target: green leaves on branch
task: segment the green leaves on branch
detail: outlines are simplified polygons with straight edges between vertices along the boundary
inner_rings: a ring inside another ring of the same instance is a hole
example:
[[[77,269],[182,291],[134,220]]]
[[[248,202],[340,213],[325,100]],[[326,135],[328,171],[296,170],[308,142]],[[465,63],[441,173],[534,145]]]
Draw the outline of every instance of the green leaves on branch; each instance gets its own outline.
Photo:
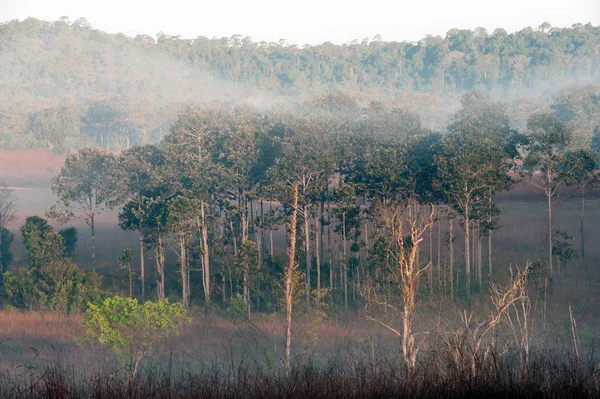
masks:
[[[125,366],[130,374],[135,375],[141,360],[152,355],[155,346],[168,338],[179,334],[181,323],[191,321],[182,305],[178,303],[169,303],[168,299],[160,300],[156,302],[148,301],[140,305],[136,299],[115,296],[107,298],[98,303],[89,303],[84,316],[84,342],[90,342],[99,344],[109,349],[118,365]]]

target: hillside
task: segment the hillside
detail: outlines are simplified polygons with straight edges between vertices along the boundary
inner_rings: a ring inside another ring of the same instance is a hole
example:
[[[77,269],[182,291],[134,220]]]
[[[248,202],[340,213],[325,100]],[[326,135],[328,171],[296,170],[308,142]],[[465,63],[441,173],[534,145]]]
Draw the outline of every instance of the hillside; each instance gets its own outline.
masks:
[[[553,28],[548,24],[510,34],[500,28],[489,34],[483,29],[449,31],[445,38],[429,36],[416,43],[382,41],[377,38],[342,45],[290,46],[283,43],[256,43],[245,37],[183,39],[160,34],[155,38],[142,35],[133,38],[120,34],[111,35],[93,28],[85,19],[48,22],[30,18],[23,21],[10,21],[0,25],[0,95],[4,100],[0,106],[0,148],[9,150],[39,148],[62,152],[90,143],[110,148],[122,148],[130,144],[155,141],[164,135],[177,114],[186,106],[201,103],[226,106],[241,103],[264,107],[283,99],[303,100],[311,96],[341,91],[400,104],[418,113],[427,128],[443,129],[447,115],[456,108],[459,96],[464,92],[477,90],[505,100],[517,127],[522,125],[521,116],[546,106],[558,88],[569,84],[600,82],[600,27],[578,24],[570,28]]]

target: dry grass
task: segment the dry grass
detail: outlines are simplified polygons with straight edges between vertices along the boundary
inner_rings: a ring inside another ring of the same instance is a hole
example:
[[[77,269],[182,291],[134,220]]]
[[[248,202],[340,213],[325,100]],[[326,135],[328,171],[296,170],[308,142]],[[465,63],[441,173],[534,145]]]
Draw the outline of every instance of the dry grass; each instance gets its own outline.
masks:
[[[50,313],[5,311],[0,313],[0,341],[8,339],[16,339],[25,341],[42,340],[52,343],[72,343],[75,337],[81,336],[82,332],[81,326],[83,321],[83,315],[67,315],[67,316]]]

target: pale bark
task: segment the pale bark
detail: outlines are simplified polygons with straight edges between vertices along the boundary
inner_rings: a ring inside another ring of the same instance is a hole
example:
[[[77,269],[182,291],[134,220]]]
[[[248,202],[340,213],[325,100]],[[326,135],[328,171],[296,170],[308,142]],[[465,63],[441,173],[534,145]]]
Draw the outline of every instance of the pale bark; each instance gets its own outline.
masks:
[[[286,336],[285,359],[285,363],[286,373],[289,373],[291,366],[291,352],[292,318],[293,292],[294,279],[293,276],[297,266],[295,261],[296,239],[297,220],[299,192],[299,184],[295,183],[293,186],[293,195],[292,214],[290,224],[290,238],[288,252],[288,265],[285,276],[285,289],[286,311]]]
[[[188,291],[189,287],[187,280],[188,276],[187,257],[187,250],[185,233],[180,231],[179,238],[179,245],[180,253],[179,257],[180,263],[180,268],[182,284],[182,305],[186,310],[189,306],[189,295]]]
[[[164,269],[164,262],[165,258],[164,247],[164,240],[161,234],[157,238],[157,242],[155,246],[155,253],[157,273],[157,291],[158,299],[161,300],[165,298],[165,292]]]
[[[201,231],[202,243],[203,254],[202,255],[202,278],[205,301],[206,306],[209,307],[211,300],[211,289],[210,284],[211,278],[209,250],[208,237],[208,228],[206,219],[206,215],[205,202],[201,200],[200,209],[200,216],[198,220],[198,227]]]
[[[308,204],[305,204],[303,209],[304,215],[304,225],[305,247],[306,273],[306,301],[308,305],[310,303],[311,279],[311,265],[310,242],[309,214]]]

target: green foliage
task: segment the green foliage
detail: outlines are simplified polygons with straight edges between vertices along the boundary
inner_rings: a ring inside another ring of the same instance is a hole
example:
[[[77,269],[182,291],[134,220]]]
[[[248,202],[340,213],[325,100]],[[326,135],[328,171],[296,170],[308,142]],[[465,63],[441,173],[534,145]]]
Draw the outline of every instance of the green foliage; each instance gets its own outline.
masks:
[[[235,264],[236,275],[241,279],[245,277],[248,281],[246,282],[251,286],[253,282],[257,280],[259,269],[259,255],[257,245],[252,241],[248,240],[242,244],[235,255],[234,265]]]
[[[244,297],[240,293],[236,293],[235,295],[230,298],[226,311],[226,313],[230,319],[235,320],[245,320],[247,317],[247,306],[245,302]]]
[[[54,259],[44,262],[37,267],[23,268],[16,273],[5,272],[3,276],[3,285],[4,291],[11,304],[17,308],[30,310],[49,311],[60,313],[75,313],[83,311],[87,303],[100,295],[101,276],[95,272],[85,272],[79,268],[67,259]]]
[[[569,261],[573,259],[577,256],[577,252],[573,245],[573,237],[567,234],[566,232],[557,230],[554,235],[553,248],[552,254],[558,259],[561,265],[566,265]]]
[[[593,154],[590,150],[585,150],[581,149],[570,152],[566,154],[560,172],[566,184],[572,186],[577,186],[578,190],[584,194],[591,189],[598,185],[600,182],[597,172],[599,166]]]
[[[59,230],[58,232],[62,239],[63,244],[65,249],[64,252],[64,256],[72,259],[77,245],[78,239],[78,234],[77,229],[73,226]]]
[[[40,268],[43,264],[56,261],[62,259],[65,253],[65,247],[63,243],[62,236],[56,232],[54,228],[48,224],[47,220],[36,216],[31,216],[26,219],[26,223],[22,226],[19,232],[22,239],[28,255],[29,263],[32,268]]]
[[[66,229],[65,235],[57,233],[53,227],[44,219],[36,216],[27,218],[25,223],[20,230],[20,234],[28,254],[30,268],[21,268],[17,273],[8,272],[4,273],[4,291],[10,301],[14,306],[24,309],[50,311],[65,313],[79,312],[83,310],[87,302],[97,297],[100,293],[101,281],[101,276],[95,272],[85,272],[72,263],[69,258],[72,254],[63,243],[64,236],[73,250],[76,242],[76,230],[72,228]]]
[[[125,248],[121,253],[118,258],[119,266],[120,264],[121,269],[129,269],[131,266],[134,260],[133,253],[133,249],[131,248]]]
[[[11,245],[14,240],[14,234],[4,227],[0,231],[1,236],[0,241],[0,270],[7,270],[11,263],[13,259],[13,255],[11,249]]]
[[[109,349],[118,365],[126,367],[129,373],[135,375],[140,361],[152,354],[156,345],[173,335],[178,335],[181,323],[187,321],[191,321],[182,305],[178,303],[171,303],[166,299],[155,302],[148,301],[140,305],[136,299],[115,296],[106,298],[100,303],[89,303],[84,316],[84,341],[97,343]]]

